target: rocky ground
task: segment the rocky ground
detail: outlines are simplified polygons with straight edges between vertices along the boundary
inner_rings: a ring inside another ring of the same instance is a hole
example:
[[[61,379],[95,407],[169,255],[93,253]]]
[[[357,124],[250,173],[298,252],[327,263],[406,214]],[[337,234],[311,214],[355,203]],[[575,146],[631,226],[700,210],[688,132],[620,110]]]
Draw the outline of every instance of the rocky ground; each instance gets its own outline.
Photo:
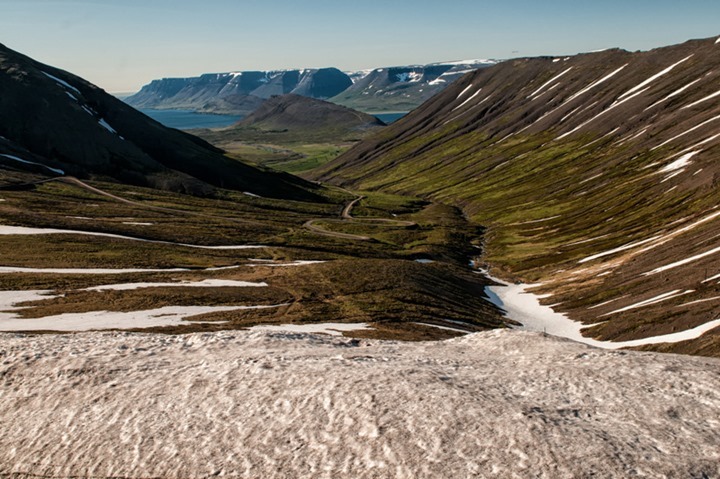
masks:
[[[195,478],[217,476],[252,478],[313,477],[317,478],[608,477],[714,477],[720,476],[720,360],[706,358],[618,351],[606,351],[536,333],[498,330],[440,342],[403,343],[295,334],[232,331],[178,336],[120,333],[32,336],[0,335],[0,477],[126,477]]]

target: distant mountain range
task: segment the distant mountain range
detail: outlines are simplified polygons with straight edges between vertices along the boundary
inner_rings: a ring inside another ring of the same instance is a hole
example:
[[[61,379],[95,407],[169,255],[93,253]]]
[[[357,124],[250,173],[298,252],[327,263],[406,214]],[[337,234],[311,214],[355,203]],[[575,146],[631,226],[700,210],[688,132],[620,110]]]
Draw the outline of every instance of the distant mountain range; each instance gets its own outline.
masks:
[[[378,112],[389,111],[410,111],[466,73],[495,64],[489,60],[472,60],[427,65],[384,68],[353,72],[343,72],[335,68],[273,71],[250,71],[202,75],[198,77],[157,79],[142,88],[140,92],[124,99],[129,104],[140,109],[179,109],[210,113],[248,115],[258,107],[261,100],[277,95],[292,94],[326,100],[364,111]]]
[[[313,185],[291,176],[266,172],[226,157],[221,150],[198,138],[163,126],[86,81],[67,72],[39,63],[0,44],[0,166],[52,176],[67,174],[83,178],[102,179],[199,195],[211,195],[216,187],[246,191],[265,196],[298,199],[314,199]]]
[[[720,328],[694,339],[720,319],[720,93],[720,39],[712,38],[635,54],[617,49],[574,56],[514,59],[467,75],[411,113],[317,171],[313,178],[355,189],[417,195],[461,207],[468,216],[489,229],[484,239],[484,259],[498,276],[540,284],[547,305],[589,325],[584,335],[603,340],[632,340],[676,333],[680,342],[655,349],[706,354],[720,354]]]

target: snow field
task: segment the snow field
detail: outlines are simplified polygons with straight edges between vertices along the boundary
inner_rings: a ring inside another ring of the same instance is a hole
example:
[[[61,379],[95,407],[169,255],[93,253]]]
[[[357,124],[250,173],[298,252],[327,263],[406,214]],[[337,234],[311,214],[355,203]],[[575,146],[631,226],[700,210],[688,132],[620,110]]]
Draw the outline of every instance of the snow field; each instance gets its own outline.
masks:
[[[647,353],[604,351],[531,332],[502,330],[475,334],[443,342],[400,343],[312,336],[289,333],[231,332],[169,336],[116,333],[90,333],[60,336],[0,335],[2,393],[0,397],[0,473],[52,477],[231,477],[396,478],[533,477],[547,479],[578,477],[714,477],[720,474],[719,360]]]

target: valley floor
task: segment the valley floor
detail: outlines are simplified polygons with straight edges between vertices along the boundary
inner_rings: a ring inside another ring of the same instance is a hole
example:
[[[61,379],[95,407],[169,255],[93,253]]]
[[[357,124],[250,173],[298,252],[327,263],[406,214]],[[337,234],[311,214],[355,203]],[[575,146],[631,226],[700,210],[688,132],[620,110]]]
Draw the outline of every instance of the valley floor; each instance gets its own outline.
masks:
[[[41,336],[0,335],[0,423],[0,477],[152,477],[175,478],[212,477],[418,478],[507,477],[718,477],[720,473],[720,380],[718,359],[618,351],[606,351],[532,332],[497,330],[440,342],[403,343],[284,333],[234,331],[176,336],[112,333]]]

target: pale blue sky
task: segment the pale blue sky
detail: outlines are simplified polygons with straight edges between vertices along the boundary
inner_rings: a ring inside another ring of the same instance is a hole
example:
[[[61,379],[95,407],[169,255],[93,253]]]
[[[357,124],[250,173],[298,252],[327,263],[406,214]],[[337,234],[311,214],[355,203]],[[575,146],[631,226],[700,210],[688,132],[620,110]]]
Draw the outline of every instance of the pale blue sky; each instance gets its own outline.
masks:
[[[347,70],[461,59],[567,54],[618,46],[630,50],[642,50],[720,34],[720,0],[494,0],[262,0],[0,0],[0,43],[40,60],[78,74],[112,92],[135,90],[152,79],[171,76],[192,76],[205,72],[333,66]]]

